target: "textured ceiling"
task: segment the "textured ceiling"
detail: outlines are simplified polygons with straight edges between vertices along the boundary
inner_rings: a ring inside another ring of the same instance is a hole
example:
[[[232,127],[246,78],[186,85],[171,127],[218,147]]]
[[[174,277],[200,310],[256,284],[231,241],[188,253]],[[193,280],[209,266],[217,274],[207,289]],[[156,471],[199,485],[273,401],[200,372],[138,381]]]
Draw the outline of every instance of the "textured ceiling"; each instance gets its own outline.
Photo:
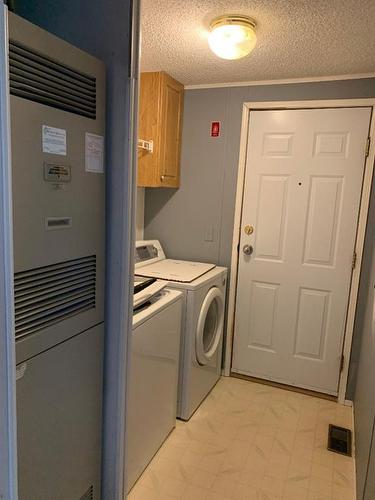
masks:
[[[246,1],[202,0],[142,0],[142,38],[141,71],[153,71],[164,70],[186,85],[325,76],[375,72],[375,0],[256,0]],[[210,21],[215,17],[226,13],[245,14],[256,19],[258,41],[254,51],[243,60],[229,61],[218,59],[208,48],[206,34]]]

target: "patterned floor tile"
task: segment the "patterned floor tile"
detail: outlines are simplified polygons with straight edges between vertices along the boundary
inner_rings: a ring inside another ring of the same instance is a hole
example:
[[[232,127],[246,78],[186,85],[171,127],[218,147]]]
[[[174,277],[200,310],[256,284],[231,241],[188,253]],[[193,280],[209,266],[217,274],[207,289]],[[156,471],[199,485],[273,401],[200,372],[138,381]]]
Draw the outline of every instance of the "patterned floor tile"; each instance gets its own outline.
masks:
[[[189,422],[178,421],[175,428],[128,496],[130,500],[354,500],[354,460],[328,451],[326,445],[329,423],[353,428],[352,409],[329,401],[235,378],[222,378]]]

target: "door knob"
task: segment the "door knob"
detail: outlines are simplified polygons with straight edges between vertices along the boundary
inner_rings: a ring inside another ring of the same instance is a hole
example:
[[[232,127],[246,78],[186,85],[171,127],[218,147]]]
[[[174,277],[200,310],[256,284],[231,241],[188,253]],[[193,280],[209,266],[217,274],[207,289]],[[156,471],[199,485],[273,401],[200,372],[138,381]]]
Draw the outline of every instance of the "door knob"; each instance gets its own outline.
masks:
[[[247,244],[243,246],[243,253],[246,255],[251,255],[253,252],[253,247],[250,245]]]

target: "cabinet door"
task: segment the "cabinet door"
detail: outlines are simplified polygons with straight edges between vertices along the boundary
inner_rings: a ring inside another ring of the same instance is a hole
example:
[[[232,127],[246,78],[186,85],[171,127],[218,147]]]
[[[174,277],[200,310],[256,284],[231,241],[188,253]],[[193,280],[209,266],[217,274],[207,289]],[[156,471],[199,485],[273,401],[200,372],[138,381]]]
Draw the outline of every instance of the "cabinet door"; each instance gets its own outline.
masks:
[[[168,75],[164,73],[162,87],[163,91],[162,108],[162,135],[160,152],[161,152],[159,169],[161,186],[170,187],[179,187],[180,165],[181,135],[182,131],[183,95],[183,86]]]
[[[161,72],[151,72],[147,73],[142,73],[140,77],[139,107],[138,126],[138,137],[141,139],[154,142],[154,152],[150,153],[142,149],[138,149],[138,186],[149,187],[154,187],[160,185],[160,176],[158,167],[160,159],[161,116],[162,110],[162,97],[161,76]]]

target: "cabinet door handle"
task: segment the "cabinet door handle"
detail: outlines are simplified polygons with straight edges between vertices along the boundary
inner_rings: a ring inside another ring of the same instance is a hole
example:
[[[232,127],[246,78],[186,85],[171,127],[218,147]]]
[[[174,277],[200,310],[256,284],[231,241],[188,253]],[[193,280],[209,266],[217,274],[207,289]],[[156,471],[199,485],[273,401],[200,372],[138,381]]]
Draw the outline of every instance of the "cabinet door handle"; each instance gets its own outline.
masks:
[[[170,175],[164,175],[166,174],[162,175],[161,174],[160,178],[162,182],[168,179],[169,178],[173,178],[176,176]]]

